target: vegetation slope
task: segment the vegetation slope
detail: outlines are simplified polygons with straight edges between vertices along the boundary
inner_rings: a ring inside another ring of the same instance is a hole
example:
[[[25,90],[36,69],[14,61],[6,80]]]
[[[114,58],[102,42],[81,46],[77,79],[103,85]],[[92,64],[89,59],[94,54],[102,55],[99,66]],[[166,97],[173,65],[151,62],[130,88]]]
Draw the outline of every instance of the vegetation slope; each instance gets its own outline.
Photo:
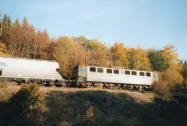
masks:
[[[8,107],[8,99],[13,96],[11,95],[18,91],[20,87],[18,86],[11,86],[11,87],[0,89],[0,125],[6,126],[7,125],[30,125],[35,126],[39,125],[50,126],[99,126],[145,126],[145,125],[150,126],[186,126],[187,122],[186,117],[187,119],[187,94],[182,93],[173,95],[172,99],[165,100],[161,99],[156,96],[151,92],[144,92],[144,93],[132,91],[124,90],[101,89],[89,88],[84,89],[72,88],[57,88],[53,87],[47,88],[41,86],[40,91],[43,95],[46,101],[42,105],[41,110],[37,118],[33,118],[29,120],[15,120],[11,118],[11,114]]]

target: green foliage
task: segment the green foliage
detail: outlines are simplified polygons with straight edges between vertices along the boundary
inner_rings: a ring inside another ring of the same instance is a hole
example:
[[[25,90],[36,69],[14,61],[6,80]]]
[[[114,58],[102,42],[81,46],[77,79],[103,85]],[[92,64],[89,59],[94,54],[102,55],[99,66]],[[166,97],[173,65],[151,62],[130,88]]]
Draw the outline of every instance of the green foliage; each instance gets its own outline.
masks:
[[[7,88],[8,86],[8,81],[4,78],[0,78],[0,88]]]
[[[184,78],[187,76],[187,63],[185,62],[182,66],[182,72],[181,72]]]
[[[160,51],[158,50],[148,50],[148,57],[150,61],[152,70],[161,71],[165,70],[169,67],[168,64],[166,64],[164,63],[164,59]]]
[[[36,116],[40,109],[40,107],[43,102],[43,98],[39,91],[39,86],[38,88],[37,84],[33,84],[29,85],[23,85],[23,86],[9,101],[9,102],[11,113],[13,113],[13,115],[19,118],[26,119],[34,118]]]

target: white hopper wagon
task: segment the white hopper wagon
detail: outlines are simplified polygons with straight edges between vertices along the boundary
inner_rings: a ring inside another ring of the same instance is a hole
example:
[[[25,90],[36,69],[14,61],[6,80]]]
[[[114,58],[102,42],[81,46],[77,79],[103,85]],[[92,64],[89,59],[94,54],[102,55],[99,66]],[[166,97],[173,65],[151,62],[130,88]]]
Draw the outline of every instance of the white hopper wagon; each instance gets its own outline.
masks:
[[[35,81],[47,83],[56,82],[61,82],[65,81],[57,71],[58,68],[59,70],[59,64],[56,62],[43,60],[25,59],[20,58],[16,58],[0,57],[0,78],[8,78],[6,79],[16,80],[17,82],[26,81]]]

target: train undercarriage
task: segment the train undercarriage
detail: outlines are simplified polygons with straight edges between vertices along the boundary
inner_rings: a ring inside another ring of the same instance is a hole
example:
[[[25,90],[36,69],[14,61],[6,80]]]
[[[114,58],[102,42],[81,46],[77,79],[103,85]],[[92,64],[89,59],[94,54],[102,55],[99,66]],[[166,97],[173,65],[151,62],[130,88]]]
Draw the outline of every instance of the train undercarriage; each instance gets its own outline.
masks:
[[[133,90],[137,90],[141,91],[146,90],[151,90],[151,85],[144,85],[134,84],[118,83],[111,83],[95,82],[78,82],[77,85],[77,87],[85,88],[90,87],[100,88],[115,89],[122,89]]]

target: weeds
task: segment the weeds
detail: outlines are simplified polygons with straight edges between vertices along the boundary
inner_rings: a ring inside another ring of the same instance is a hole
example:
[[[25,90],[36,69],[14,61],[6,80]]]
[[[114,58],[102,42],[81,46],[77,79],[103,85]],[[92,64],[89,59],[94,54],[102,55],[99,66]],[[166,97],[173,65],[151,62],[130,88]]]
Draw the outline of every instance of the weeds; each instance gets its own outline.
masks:
[[[0,88],[8,88],[8,81],[4,78],[0,78]]]

